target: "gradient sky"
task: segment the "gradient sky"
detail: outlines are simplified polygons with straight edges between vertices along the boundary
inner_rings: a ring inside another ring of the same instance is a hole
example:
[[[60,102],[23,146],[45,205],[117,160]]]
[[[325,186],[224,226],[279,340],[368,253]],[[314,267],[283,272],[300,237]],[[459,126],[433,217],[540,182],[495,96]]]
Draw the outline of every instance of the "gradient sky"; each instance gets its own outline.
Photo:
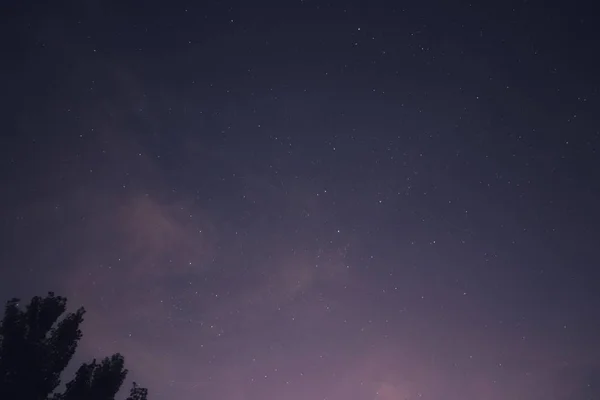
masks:
[[[540,2],[498,2],[488,8],[461,2],[399,1],[101,1],[97,1],[19,2],[1,6],[1,105],[0,174],[4,189],[0,198],[0,298],[28,298],[52,290],[69,298],[71,308],[87,307],[84,335],[69,375],[78,362],[122,351],[134,380],[149,388],[151,400],[588,400],[600,398],[600,210],[600,72],[598,16],[572,2],[544,9]]]

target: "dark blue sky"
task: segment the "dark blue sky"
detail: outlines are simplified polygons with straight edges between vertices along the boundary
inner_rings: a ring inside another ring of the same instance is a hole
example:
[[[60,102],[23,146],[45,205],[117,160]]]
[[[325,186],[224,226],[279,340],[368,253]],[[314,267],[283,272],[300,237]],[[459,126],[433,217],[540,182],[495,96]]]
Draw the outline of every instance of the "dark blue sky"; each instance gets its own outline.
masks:
[[[486,6],[459,2],[293,1],[220,2],[139,1],[23,2],[2,6],[2,136],[0,140],[0,173],[5,188],[1,201],[0,295],[25,298],[52,290],[89,309],[77,362],[119,351],[125,355],[132,378],[149,388],[151,399],[300,400],[505,400],[588,400],[600,396],[599,297],[600,185],[600,90],[597,15],[576,3],[504,2]]]

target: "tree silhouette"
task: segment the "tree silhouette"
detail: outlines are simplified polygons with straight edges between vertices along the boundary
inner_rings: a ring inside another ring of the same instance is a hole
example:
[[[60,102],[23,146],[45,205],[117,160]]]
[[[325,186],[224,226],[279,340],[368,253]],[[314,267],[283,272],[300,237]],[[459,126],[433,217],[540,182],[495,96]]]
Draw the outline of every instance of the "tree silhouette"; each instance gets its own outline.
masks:
[[[122,355],[116,354],[106,358],[99,363],[94,360],[90,363],[84,363],[78,370],[73,380],[67,383],[64,393],[54,393],[60,383],[60,376],[72,358],[82,335],[80,328],[85,311],[82,307],[60,319],[66,310],[67,299],[51,292],[44,298],[35,296],[23,311],[19,306],[19,299],[9,300],[6,304],[4,317],[0,324],[0,400],[113,400],[122,385],[127,373]],[[147,400],[147,390],[134,383],[127,400]]]
[[[148,392],[146,388],[139,387],[134,381],[131,389],[130,394],[126,400],[146,400]]]

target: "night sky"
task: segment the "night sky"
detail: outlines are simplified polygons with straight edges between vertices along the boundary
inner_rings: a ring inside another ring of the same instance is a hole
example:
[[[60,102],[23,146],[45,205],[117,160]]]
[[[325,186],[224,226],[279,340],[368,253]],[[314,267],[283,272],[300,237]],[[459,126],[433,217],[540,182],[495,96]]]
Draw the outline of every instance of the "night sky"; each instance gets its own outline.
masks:
[[[50,289],[68,298],[70,308],[87,307],[84,336],[66,380],[79,362],[123,352],[132,379],[149,388],[151,400],[596,400],[600,398],[600,73],[600,34],[594,4],[498,1],[485,5],[454,1],[156,1],[6,1],[1,5],[0,128],[0,300],[44,294]]]

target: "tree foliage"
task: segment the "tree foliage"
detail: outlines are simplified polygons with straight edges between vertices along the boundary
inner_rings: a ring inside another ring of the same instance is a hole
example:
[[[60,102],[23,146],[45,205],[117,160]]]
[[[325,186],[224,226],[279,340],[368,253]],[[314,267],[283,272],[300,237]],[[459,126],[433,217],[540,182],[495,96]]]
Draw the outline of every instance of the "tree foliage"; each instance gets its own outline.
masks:
[[[19,306],[19,299],[9,300],[6,304],[4,317],[0,324],[0,400],[114,400],[126,377],[127,373],[123,356],[117,353],[98,362],[94,360],[90,363],[82,364],[71,381],[66,384],[64,392],[55,393],[61,382],[60,377],[75,353],[78,343],[82,336],[80,328],[85,312],[82,308],[61,318],[66,311],[67,299],[51,292],[44,298],[35,296],[23,311]],[[146,400],[148,391],[134,383],[127,400]]]

